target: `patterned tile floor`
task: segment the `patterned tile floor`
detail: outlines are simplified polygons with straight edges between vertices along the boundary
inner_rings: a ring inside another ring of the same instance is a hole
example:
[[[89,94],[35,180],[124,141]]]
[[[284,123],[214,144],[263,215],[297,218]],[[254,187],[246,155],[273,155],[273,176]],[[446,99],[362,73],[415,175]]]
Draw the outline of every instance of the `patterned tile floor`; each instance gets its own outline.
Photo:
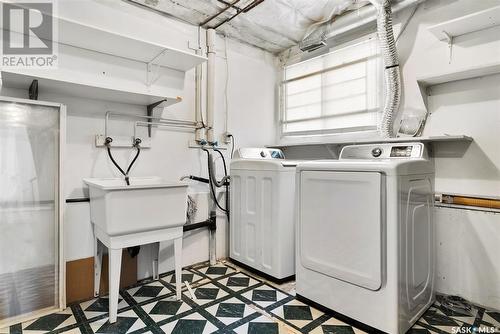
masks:
[[[109,324],[107,315],[108,299],[104,297],[72,305],[62,312],[53,314],[28,322],[12,326],[0,331],[0,333],[33,334],[55,333],[76,334],[121,333],[133,334],[146,333],[205,334],[211,333],[264,334],[298,333],[329,334],[366,333],[361,330],[348,325],[323,312],[298,301],[294,296],[255,276],[243,271],[228,263],[221,263],[211,267],[206,264],[197,265],[184,269],[182,280],[190,283],[194,296],[184,287],[182,301],[175,300],[175,279],[172,273],[162,274],[159,281],[144,281],[135,286],[122,290],[120,294],[118,321],[113,324]],[[500,332],[500,313],[486,310],[480,307],[458,302],[460,307],[454,311],[450,311],[441,304],[446,301],[439,295],[436,302],[409,332],[413,334],[428,333],[452,333],[453,331],[463,333],[475,333],[474,328],[489,329],[481,333],[492,333],[491,328],[496,326],[496,331]],[[465,331],[457,331],[460,327]]]

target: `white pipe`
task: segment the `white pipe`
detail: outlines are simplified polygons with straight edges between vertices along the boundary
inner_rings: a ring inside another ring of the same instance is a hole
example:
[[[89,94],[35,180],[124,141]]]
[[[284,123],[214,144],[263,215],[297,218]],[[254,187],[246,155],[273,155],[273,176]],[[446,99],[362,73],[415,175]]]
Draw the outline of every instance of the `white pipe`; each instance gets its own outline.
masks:
[[[215,72],[216,50],[216,33],[215,29],[207,29],[207,56],[208,60],[207,65],[207,103],[206,130],[207,140],[209,144],[213,144],[215,142],[214,133],[214,120],[215,98]]]
[[[195,139],[197,143],[205,142],[205,135],[203,127],[202,106],[202,77],[203,65],[201,64],[196,67],[195,72],[195,120],[197,127],[195,134]],[[202,52],[201,47],[196,51],[196,54],[201,55]]]

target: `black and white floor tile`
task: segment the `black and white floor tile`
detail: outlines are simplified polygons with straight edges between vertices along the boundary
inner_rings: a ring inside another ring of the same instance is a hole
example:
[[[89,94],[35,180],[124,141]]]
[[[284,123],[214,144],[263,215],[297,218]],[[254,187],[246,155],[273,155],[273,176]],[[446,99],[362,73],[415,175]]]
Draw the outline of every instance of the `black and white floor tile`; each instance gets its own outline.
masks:
[[[206,308],[207,313],[208,312],[226,325],[230,325],[255,313],[257,311],[248,304],[241,300],[235,297],[221,301],[221,302]]]
[[[221,288],[222,287],[217,286],[212,283],[208,283],[192,289],[194,296],[193,300],[196,304],[201,305],[210,304],[224,297],[228,296],[228,292]],[[184,294],[186,297],[191,298],[190,292],[185,290]]]
[[[141,306],[143,310],[147,313],[149,317],[157,323],[173,318],[179,315],[189,311],[193,308],[184,301],[176,300],[175,296],[173,296],[149,303]]]
[[[137,286],[127,290],[128,294],[138,303],[144,302],[158,297],[165,296],[173,292],[168,288],[160,281],[154,281],[149,283],[142,285]]]
[[[240,272],[230,276],[219,279],[218,282],[230,289],[234,291],[240,291],[256,285],[260,283],[261,282],[245,274]]]
[[[314,323],[318,322],[318,326],[322,321],[316,321],[321,317],[326,315],[322,312],[295,299],[292,300],[272,310],[271,309],[271,313],[284,321],[289,324],[300,330],[306,327],[314,327]]]
[[[63,311],[44,316],[35,320],[24,323],[20,326],[23,333],[41,334],[59,330],[78,323],[71,309],[69,308]]]
[[[182,300],[175,300],[175,276],[171,273],[162,274],[158,281],[147,280],[121,291],[117,323],[110,324],[108,320],[108,308],[109,302],[106,296],[75,304],[62,311],[4,329],[0,329],[0,333],[27,334],[105,334],[109,333],[128,334],[159,334],[163,333],[186,334],[288,334],[292,333],[329,334],[356,334],[369,333],[339,320],[330,314],[299,301],[292,295],[269,284],[253,274],[242,272],[230,264],[220,263],[214,266],[199,264],[183,270],[183,284],[186,280],[191,288],[191,293],[184,283]],[[500,312],[482,308],[457,297],[437,296],[436,302],[417,322],[407,334],[462,333],[500,333]]]
[[[93,333],[106,334],[126,334],[135,332],[146,327],[145,323],[141,320],[140,316],[136,313],[134,309],[130,309],[130,310],[118,313],[117,322],[110,324],[107,317],[99,320],[88,323]]]
[[[106,295],[106,297],[101,297],[80,303],[80,307],[83,312],[86,319],[89,320],[93,319],[97,317],[102,317],[103,315],[107,315],[109,307],[109,300]],[[130,305],[120,296],[118,306],[118,311],[122,310]]]
[[[309,332],[311,334],[365,334],[366,332],[351,326],[339,320],[332,317],[322,323]]]
[[[258,317],[242,324],[234,329],[233,331],[238,334],[287,334],[291,333],[287,328],[285,324],[278,322],[274,319],[265,315],[262,315]]]
[[[182,271],[182,275],[181,279],[183,283],[187,281],[190,284],[196,283],[202,280],[204,278],[195,272],[185,269]],[[173,286],[175,286],[176,282],[175,273],[170,273],[165,275],[161,275],[160,278],[164,281],[172,285]]]
[[[251,301],[255,304],[263,308],[267,308],[278,303],[283,301],[288,298],[288,299],[292,298],[287,294],[281,291],[266,284],[255,287],[248,291],[242,293],[241,295],[245,298]]]
[[[181,334],[208,334],[217,332],[219,328],[199,313],[194,312],[181,318],[168,323],[160,327],[164,333]]]
[[[203,275],[212,279],[216,279],[221,277],[235,272],[235,268],[222,264],[216,264],[218,265],[211,266],[207,266],[195,267],[195,270],[202,274]]]

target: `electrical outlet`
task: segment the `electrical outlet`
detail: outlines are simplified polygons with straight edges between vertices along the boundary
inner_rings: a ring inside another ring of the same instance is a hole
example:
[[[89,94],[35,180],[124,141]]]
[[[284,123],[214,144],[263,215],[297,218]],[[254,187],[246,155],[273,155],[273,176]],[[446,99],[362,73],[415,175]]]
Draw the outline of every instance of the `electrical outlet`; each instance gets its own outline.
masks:
[[[230,144],[232,139],[232,134],[229,132],[225,132],[222,136],[222,142],[226,144]]]

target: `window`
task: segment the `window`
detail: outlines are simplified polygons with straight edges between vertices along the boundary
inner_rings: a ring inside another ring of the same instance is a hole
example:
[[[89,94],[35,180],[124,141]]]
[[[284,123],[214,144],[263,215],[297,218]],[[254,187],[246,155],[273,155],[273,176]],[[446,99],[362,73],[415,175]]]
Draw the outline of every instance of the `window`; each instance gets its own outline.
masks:
[[[382,81],[381,58],[379,52],[377,40],[373,35],[362,41],[358,41],[349,45],[336,48],[327,54],[289,66],[284,67],[284,78],[282,85],[281,131],[283,136],[298,135],[317,135],[350,132],[373,130],[377,128],[381,105],[383,85]]]

